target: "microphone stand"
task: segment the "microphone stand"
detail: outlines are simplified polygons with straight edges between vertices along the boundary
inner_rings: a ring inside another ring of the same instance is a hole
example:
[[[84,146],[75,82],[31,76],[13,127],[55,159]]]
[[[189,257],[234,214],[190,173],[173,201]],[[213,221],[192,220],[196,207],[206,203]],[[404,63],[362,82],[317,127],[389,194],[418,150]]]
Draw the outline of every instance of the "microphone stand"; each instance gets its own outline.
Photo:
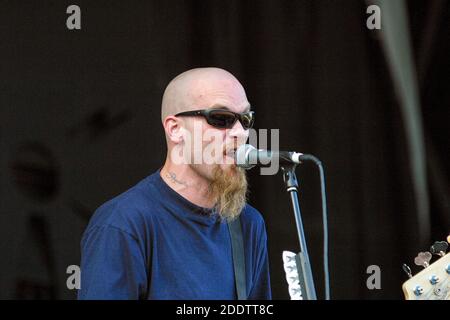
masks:
[[[307,249],[306,241],[298,198],[298,184],[296,174],[295,175],[296,164],[288,164],[281,167],[283,175],[283,179],[285,183],[287,191],[290,195],[291,200],[295,217],[300,246],[300,251],[296,256],[297,267],[298,269],[299,281],[302,292],[302,296],[304,296],[306,300],[317,300],[313,277]]]

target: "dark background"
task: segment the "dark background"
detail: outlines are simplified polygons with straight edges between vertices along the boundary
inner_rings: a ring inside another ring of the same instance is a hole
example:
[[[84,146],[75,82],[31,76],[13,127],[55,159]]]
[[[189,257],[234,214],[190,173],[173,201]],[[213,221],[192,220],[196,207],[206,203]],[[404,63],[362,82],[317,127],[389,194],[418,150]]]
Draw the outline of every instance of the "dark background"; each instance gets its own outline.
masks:
[[[449,180],[450,26],[450,2],[436,0],[406,1],[410,33],[402,36],[410,38],[419,89],[427,164],[430,229],[428,234],[420,234],[404,120],[387,60],[383,52],[380,31],[366,29],[367,3],[359,0],[273,1],[172,1],[0,1],[0,299],[44,298],[73,299],[76,293],[66,288],[66,266],[80,264],[79,241],[90,216],[99,205],[130,187],[161,166],[165,157],[165,144],[160,123],[160,104],[164,88],[174,76],[192,67],[215,66],[229,70],[242,82],[257,116],[256,128],[280,129],[280,148],[315,154],[325,164],[329,213],[331,290],[333,299],[402,299],[401,283],[407,279],[400,266],[406,261],[417,273],[413,260],[417,252],[427,250],[432,241],[444,239],[450,230]],[[289,299],[281,257],[282,250],[299,251],[294,218],[281,176],[259,176],[256,169],[250,172],[250,202],[263,213],[267,225],[273,294],[274,299]],[[322,227],[318,173],[313,165],[306,164],[297,170],[301,188],[300,198],[309,249],[319,297],[323,297],[322,254]],[[81,6],[82,29],[70,31],[66,27],[66,9],[71,3]],[[378,265],[381,269],[381,290],[369,290],[366,285],[368,265]]]

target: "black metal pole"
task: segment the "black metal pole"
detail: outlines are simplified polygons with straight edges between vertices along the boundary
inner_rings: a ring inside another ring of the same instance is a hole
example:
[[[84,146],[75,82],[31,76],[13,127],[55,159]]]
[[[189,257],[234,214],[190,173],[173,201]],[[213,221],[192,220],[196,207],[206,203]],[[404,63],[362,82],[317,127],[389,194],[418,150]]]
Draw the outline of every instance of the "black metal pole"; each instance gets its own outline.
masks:
[[[300,208],[298,198],[298,182],[295,173],[296,165],[282,166],[283,178],[287,191],[290,195],[291,200],[296,222],[298,236],[300,247],[300,251],[298,255],[300,264],[297,264],[300,284],[304,286],[304,291],[302,287],[302,296],[304,296],[306,300],[317,300],[311,266],[307,249],[305,234],[302,221]]]

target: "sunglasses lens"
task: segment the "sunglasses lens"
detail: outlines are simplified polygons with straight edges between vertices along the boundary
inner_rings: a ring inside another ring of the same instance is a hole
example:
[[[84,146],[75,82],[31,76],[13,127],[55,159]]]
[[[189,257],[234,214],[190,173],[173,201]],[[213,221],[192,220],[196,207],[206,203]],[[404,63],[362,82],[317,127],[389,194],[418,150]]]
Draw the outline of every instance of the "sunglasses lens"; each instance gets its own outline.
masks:
[[[208,122],[209,124],[219,128],[232,128],[236,120],[236,118],[234,114],[225,110],[214,110],[209,113]]]
[[[253,112],[247,112],[249,113],[242,114],[241,117],[241,123],[243,127],[243,128],[247,130],[247,129],[252,128],[252,127],[254,123],[254,119]]]

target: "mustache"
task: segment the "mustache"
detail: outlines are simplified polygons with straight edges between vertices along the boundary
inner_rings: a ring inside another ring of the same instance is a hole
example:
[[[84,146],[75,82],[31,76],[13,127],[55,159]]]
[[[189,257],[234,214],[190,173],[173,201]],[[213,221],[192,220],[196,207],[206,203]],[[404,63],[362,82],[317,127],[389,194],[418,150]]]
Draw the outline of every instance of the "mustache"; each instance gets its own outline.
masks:
[[[235,159],[236,152],[237,150],[243,143],[239,143],[236,141],[235,140],[233,144],[229,144],[223,147],[223,155]]]

